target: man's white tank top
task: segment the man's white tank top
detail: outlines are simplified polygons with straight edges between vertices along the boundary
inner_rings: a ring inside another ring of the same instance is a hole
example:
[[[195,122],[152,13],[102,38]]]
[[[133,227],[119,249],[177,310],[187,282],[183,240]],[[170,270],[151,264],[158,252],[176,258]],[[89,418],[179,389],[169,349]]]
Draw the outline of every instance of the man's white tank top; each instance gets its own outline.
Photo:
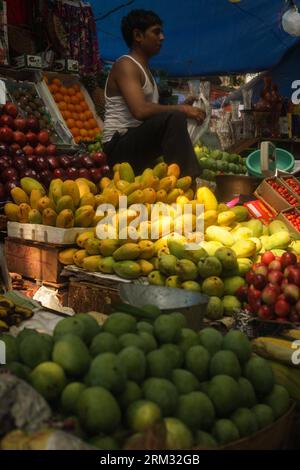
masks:
[[[129,128],[137,127],[142,124],[142,122],[134,118],[130,111],[126,102],[122,96],[107,97],[107,88],[108,78],[105,87],[105,102],[106,106],[104,126],[102,142],[104,143],[109,142],[117,130],[123,136]],[[153,78],[154,86],[151,82],[146,72],[140,63],[132,57],[128,55],[125,55],[121,57],[128,57],[142,70],[145,77],[145,82],[142,88],[146,101],[158,104],[159,98],[158,88]]]

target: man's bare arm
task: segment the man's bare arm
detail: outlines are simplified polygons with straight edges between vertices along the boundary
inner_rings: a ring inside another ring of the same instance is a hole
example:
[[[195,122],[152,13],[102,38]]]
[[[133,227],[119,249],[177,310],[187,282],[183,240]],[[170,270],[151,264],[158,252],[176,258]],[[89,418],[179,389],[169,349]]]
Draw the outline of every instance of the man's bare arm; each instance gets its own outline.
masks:
[[[198,108],[193,107],[189,105],[162,105],[146,101],[142,89],[139,71],[134,63],[130,61],[121,60],[115,64],[115,79],[120,91],[126,102],[133,116],[140,121],[144,121],[151,117],[161,113],[176,110],[183,112],[188,118],[194,119],[200,123],[202,123],[205,117],[205,113]]]

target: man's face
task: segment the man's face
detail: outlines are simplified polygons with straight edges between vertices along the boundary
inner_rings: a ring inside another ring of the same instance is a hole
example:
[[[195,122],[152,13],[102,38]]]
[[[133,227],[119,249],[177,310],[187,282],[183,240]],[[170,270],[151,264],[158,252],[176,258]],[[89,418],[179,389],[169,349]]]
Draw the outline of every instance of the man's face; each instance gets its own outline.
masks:
[[[164,37],[163,31],[161,25],[155,25],[150,27],[144,32],[137,31],[136,39],[140,46],[146,54],[150,57],[159,53],[162,46],[162,41],[163,43]]]

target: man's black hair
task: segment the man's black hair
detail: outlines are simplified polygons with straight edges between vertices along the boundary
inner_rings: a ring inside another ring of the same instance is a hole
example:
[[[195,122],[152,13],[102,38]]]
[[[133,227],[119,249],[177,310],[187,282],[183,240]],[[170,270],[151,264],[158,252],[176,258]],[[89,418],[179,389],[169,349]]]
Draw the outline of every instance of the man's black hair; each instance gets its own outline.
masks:
[[[123,17],[121,25],[121,30],[125,41],[128,47],[132,47],[133,41],[133,34],[134,28],[144,32],[150,27],[156,25],[163,25],[161,18],[157,14],[152,11],[149,11],[140,9],[138,10],[132,10],[127,16]]]

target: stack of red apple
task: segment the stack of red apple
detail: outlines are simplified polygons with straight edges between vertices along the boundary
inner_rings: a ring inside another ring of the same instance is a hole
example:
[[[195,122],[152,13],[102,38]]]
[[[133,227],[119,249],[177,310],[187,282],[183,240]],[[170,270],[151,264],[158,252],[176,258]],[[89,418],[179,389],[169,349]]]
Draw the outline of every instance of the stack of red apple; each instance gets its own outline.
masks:
[[[298,202],[297,197],[293,195],[289,189],[284,186],[276,181],[278,180],[268,179],[270,180],[266,180],[271,187],[284,199],[292,206],[294,206],[298,204]]]
[[[50,143],[48,131],[40,129],[39,121],[33,116],[26,118],[21,117],[17,108],[13,103],[9,102],[1,109],[0,122],[0,201],[8,197],[12,188],[19,185],[19,180],[25,176],[31,177],[37,179],[47,187],[53,178],[70,179],[75,179],[79,177],[90,179],[96,183],[110,170],[106,164],[106,156],[102,152],[98,152],[91,155],[71,156],[65,155],[57,157],[56,152],[57,150],[55,145]]]
[[[247,285],[241,287],[237,290],[236,295],[240,301],[245,303],[245,308],[255,315],[265,320],[275,320],[281,322],[300,322],[300,265],[295,254],[290,252],[286,252],[280,257],[276,256],[271,252],[265,252],[261,259],[261,263],[254,264],[251,270],[246,273],[246,279]]]
[[[296,179],[292,178],[284,178],[285,183],[291,188],[293,192],[300,196],[300,185]]]
[[[295,211],[297,210],[289,210],[289,211],[284,213],[284,217],[296,228],[296,230],[300,232],[300,215]]]

